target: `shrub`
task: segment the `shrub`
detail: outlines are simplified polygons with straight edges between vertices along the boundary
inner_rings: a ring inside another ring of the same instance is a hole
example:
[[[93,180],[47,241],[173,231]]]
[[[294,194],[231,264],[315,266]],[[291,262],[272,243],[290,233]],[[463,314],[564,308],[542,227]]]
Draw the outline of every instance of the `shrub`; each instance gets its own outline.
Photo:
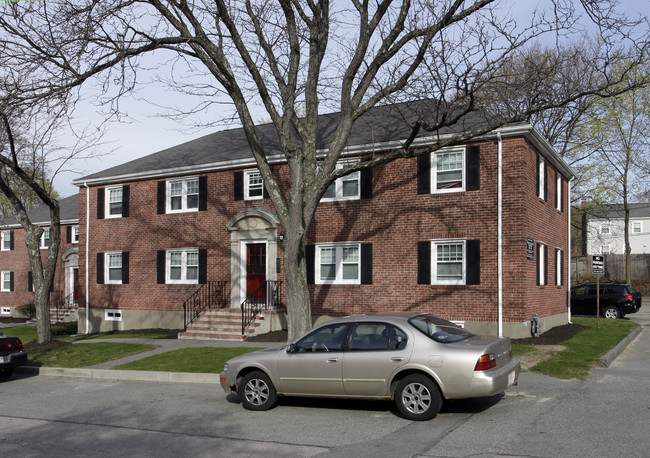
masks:
[[[17,307],[17,311],[21,316],[26,318],[28,319],[32,319],[35,317],[36,313],[35,305],[36,304],[32,303],[31,304],[23,305],[24,306]]]

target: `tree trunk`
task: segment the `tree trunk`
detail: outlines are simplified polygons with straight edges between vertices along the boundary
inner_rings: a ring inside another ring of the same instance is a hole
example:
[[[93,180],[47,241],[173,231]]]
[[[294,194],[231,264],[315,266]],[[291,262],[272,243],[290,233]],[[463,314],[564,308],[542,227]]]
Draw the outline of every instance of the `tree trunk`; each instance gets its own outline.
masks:
[[[288,340],[291,341],[298,337],[310,329],[312,325],[311,318],[311,305],[309,291],[307,283],[307,267],[305,253],[305,240],[302,229],[298,230],[287,228],[287,235],[286,239],[284,257],[286,284],[288,330]]]
[[[45,343],[51,340],[50,306],[49,299],[49,293],[51,282],[44,281],[48,277],[44,271],[40,251],[40,238],[43,231],[40,227],[32,225],[27,231],[26,245],[28,250],[33,282],[35,313],[36,311],[37,343]]]

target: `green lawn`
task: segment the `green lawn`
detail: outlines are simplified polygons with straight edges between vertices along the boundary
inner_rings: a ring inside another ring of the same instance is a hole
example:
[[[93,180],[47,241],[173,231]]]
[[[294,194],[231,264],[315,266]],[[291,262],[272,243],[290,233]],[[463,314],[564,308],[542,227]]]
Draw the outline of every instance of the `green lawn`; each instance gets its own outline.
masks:
[[[589,318],[575,317],[571,320],[576,324],[589,327],[589,329],[581,332],[570,339],[562,343],[566,350],[556,352],[553,357],[534,366],[529,370],[562,379],[583,379],[589,375],[591,369],[595,367],[598,360],[625,338],[638,323],[626,320],[600,320],[600,327],[598,331],[596,318]]]
[[[188,348],[176,350],[156,355],[121,365],[113,369],[152,371],[204,373],[220,373],[223,369],[225,362],[233,357],[260,349],[261,348],[242,347],[228,348],[201,347],[197,348]]]
[[[85,367],[155,349],[155,345],[119,343],[103,343],[83,343],[65,346],[45,353],[33,355],[28,355],[28,365],[33,366],[76,368]]]

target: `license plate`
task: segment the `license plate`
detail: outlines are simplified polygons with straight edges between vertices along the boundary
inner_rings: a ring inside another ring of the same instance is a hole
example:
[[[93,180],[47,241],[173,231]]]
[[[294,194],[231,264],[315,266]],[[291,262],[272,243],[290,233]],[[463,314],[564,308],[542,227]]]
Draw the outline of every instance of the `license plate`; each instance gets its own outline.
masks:
[[[0,356],[0,363],[4,363],[4,357],[2,356]]]
[[[512,386],[515,382],[516,377],[516,373],[517,372],[513,371],[508,374],[508,386]]]

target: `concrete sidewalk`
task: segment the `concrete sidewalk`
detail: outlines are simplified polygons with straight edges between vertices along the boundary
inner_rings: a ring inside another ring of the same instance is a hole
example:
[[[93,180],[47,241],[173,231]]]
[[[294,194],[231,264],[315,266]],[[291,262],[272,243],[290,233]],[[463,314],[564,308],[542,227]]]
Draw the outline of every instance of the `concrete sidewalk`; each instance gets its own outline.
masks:
[[[188,383],[206,383],[219,384],[219,374],[147,371],[118,370],[113,367],[152,356],[184,348],[217,347],[227,348],[238,347],[258,347],[267,348],[284,346],[285,342],[277,342],[273,343],[263,342],[229,341],[182,339],[162,339],[124,338],[122,339],[93,339],[73,342],[73,344],[106,342],[111,343],[131,343],[155,345],[155,349],[126,357],[82,368],[34,367],[28,366],[16,368],[16,372],[25,374],[51,376],[85,378],[107,380],[127,380]]]

